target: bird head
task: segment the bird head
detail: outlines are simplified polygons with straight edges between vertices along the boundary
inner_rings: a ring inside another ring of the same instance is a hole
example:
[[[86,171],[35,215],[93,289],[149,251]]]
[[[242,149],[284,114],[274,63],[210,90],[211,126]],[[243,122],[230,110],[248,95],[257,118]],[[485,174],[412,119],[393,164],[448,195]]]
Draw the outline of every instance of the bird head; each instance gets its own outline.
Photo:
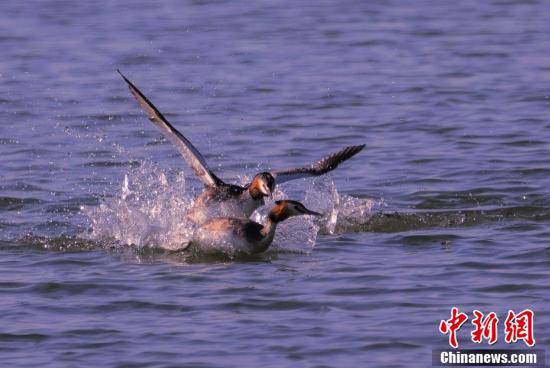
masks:
[[[276,205],[271,210],[269,214],[269,218],[273,221],[278,222],[284,221],[290,217],[303,215],[322,216],[322,214],[308,209],[302,204],[300,202],[292,200],[282,200],[274,202]]]
[[[272,197],[272,193],[274,189],[275,185],[275,179],[271,174],[267,172],[263,172],[256,175],[250,184],[249,189],[251,196],[255,199],[259,199],[265,197]]]

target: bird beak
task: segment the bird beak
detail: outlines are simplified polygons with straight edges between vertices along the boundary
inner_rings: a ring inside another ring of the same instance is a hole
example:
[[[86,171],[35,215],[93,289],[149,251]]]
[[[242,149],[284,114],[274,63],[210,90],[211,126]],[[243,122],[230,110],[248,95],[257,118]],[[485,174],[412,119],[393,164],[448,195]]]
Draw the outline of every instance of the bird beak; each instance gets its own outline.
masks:
[[[322,217],[323,215],[321,213],[310,210],[306,208],[306,210],[305,214],[310,215],[316,216],[318,217]]]

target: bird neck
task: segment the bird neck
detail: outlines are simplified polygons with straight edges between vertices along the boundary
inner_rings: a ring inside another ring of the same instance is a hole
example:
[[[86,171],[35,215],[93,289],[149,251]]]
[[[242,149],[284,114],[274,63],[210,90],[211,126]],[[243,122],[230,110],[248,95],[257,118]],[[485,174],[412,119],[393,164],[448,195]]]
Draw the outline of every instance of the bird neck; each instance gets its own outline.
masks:
[[[257,188],[252,188],[249,184],[246,188],[246,190],[242,192],[241,196],[241,200],[245,202],[252,201],[256,204],[256,208],[265,204],[264,200],[264,196],[262,195],[261,194]]]
[[[274,221],[270,218],[269,218],[261,231],[261,234],[263,238],[262,242],[267,242],[265,243],[270,244],[273,240],[277,226],[278,222]]]
[[[260,191],[258,187],[256,186],[254,182],[248,186],[248,191],[251,198],[256,201],[261,200],[262,200],[264,196]]]

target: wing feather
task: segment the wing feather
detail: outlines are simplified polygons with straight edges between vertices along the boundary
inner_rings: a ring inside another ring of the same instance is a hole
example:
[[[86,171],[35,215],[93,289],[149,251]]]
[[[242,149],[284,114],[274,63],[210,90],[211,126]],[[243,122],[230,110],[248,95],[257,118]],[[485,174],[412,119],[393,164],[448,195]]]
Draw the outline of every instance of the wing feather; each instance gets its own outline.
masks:
[[[191,142],[173,126],[172,126],[159,110],[154,106],[138,88],[117,69],[117,71],[128,85],[130,91],[153,124],[158,127],[165,137],[173,143],[182,155],[185,160],[204,184],[208,186],[212,186],[216,187],[224,185],[224,182],[213,173],[208,166],[206,161],[199,151],[195,148]]]
[[[349,146],[335,153],[328,155],[309,166],[270,171],[273,177],[274,177],[277,184],[280,184],[289,181],[308,177],[319,176],[331,171],[338,167],[339,164],[349,159],[361,151],[365,147],[364,143],[363,145]]]

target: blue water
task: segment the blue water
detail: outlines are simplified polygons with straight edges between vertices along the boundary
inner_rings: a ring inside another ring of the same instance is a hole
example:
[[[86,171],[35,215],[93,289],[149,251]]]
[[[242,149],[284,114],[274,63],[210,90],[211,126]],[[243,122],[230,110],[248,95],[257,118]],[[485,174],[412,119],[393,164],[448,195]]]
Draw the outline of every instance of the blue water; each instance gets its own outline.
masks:
[[[287,367],[430,366],[432,349],[447,346],[447,337],[438,332],[439,320],[449,318],[452,305],[471,315],[472,309],[497,312],[503,323],[507,310],[534,309],[536,348],[550,347],[550,178],[550,3],[539,1],[472,1],[268,2],[180,1],[88,2],[7,0],[0,3],[0,353],[3,366],[220,367]],[[240,183],[259,170],[306,164],[347,145],[367,143],[366,149],[326,178],[283,185],[277,195],[305,201],[312,209],[337,211],[337,222],[319,227],[308,220],[289,222],[270,251],[254,258],[211,257],[170,250],[182,234],[178,220],[201,187],[177,152],[145,118],[114,69],[124,71],[199,148],[220,177]],[[460,347],[469,347],[469,321],[459,333]],[[496,347],[505,348],[502,322]]]

